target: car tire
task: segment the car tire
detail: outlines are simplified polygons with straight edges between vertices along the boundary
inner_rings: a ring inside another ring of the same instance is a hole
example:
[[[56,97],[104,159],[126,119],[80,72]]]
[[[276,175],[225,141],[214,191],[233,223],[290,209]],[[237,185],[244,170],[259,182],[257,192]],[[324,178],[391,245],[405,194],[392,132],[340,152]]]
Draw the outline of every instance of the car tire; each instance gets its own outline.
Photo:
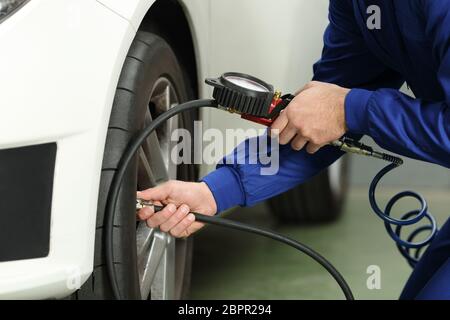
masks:
[[[148,188],[169,179],[179,179],[193,182],[197,177],[197,168],[192,165],[176,165],[169,161],[171,146],[170,136],[175,126],[181,126],[192,132],[197,113],[191,112],[181,115],[151,136],[135,157],[124,178],[115,213],[113,239],[115,266],[122,298],[127,299],[177,299],[185,297],[189,288],[192,253],[192,239],[175,239],[157,230],[147,228],[144,222],[137,221],[135,213],[136,201],[136,191]],[[120,159],[130,140],[136,133],[160,114],[174,105],[194,98],[193,92],[173,50],[164,39],[151,33],[139,31],[134,40],[124,63],[116,92],[107,134],[98,200],[94,269],[90,279],[73,295],[78,299],[112,299],[113,295],[106,267],[104,242],[105,210],[109,189],[113,176],[117,169]]]
[[[268,200],[268,204],[271,211],[277,218],[280,222],[292,224],[317,223],[321,223],[333,221],[340,217],[342,213],[342,208],[345,201],[348,188],[349,166],[349,158],[344,156],[328,169],[323,171],[311,180],[273,198]]]

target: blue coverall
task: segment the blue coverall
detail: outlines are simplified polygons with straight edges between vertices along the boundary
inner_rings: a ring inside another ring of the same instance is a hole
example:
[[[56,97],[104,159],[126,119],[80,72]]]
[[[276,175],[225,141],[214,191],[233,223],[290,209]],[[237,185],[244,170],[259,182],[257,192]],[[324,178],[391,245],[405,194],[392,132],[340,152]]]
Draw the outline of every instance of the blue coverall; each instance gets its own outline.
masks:
[[[324,35],[324,47],[321,58],[314,66],[314,80],[331,83],[352,89],[346,98],[345,105],[346,120],[350,135],[369,135],[381,146],[390,151],[412,158],[450,167],[450,0],[331,0],[329,8],[329,24]],[[203,179],[211,190],[217,203],[219,212],[237,205],[244,206],[252,205],[285,191],[309,179],[331,164],[341,156],[341,152],[328,145],[312,156],[305,151],[297,152],[287,146],[279,146],[280,158],[280,169],[276,175],[266,176],[260,174],[261,164],[237,164],[219,165],[217,169]],[[401,295],[401,299],[450,299],[450,219],[443,227],[414,270]],[[368,14],[367,9],[371,4],[380,7],[381,19],[380,29],[369,29],[367,22],[372,13]],[[417,98],[411,98],[397,90],[406,81]]]

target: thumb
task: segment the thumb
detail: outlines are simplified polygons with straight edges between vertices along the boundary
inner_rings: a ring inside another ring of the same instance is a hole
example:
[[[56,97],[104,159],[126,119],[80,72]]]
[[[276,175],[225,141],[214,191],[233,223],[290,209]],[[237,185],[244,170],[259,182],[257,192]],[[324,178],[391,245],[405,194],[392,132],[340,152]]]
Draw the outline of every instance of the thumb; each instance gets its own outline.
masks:
[[[137,197],[142,199],[145,200],[155,200],[159,201],[167,199],[172,191],[172,188],[170,184],[166,182],[160,185],[143,191],[137,192]]]

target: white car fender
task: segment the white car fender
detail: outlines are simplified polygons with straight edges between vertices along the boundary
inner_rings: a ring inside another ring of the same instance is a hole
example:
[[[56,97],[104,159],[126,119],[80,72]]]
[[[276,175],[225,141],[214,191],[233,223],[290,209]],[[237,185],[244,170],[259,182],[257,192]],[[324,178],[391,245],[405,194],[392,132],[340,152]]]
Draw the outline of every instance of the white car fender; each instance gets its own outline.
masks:
[[[32,0],[12,16],[0,24],[0,87],[2,91],[0,109],[0,149],[12,148],[56,141],[58,149],[55,167],[51,223],[50,252],[46,258],[4,262],[0,263],[0,298],[26,298],[41,299],[67,296],[88,278],[93,269],[97,201],[101,167],[108,123],[116,87],[125,58],[135,33],[129,22],[94,0]]]

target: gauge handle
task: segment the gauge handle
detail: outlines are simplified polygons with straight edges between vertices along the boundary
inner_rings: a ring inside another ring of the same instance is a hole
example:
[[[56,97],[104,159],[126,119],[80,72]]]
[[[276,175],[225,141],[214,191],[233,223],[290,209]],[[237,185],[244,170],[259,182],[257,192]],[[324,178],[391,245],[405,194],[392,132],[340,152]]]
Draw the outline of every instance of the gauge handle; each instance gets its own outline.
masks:
[[[275,94],[269,109],[270,118],[258,117],[253,115],[247,114],[241,114],[241,118],[252,122],[260,124],[265,126],[270,127],[279,115],[282,110],[284,110],[294,97],[293,95],[289,94],[282,96],[279,94]],[[337,140],[330,143],[329,144],[347,152],[351,152],[355,153],[359,146],[352,146],[352,148],[349,147],[351,138],[344,138],[348,140],[341,139]]]

